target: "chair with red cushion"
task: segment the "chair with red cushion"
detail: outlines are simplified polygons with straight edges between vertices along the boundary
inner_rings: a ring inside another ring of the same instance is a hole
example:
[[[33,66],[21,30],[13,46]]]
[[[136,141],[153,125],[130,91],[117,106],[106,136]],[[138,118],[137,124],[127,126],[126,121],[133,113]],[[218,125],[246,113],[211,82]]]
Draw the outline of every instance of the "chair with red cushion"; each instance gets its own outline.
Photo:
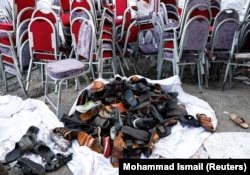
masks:
[[[14,44],[13,45],[14,41],[12,39],[11,33],[6,31],[5,30],[5,35],[6,33],[9,41],[10,41],[10,45],[9,43],[5,44],[6,43],[0,43],[0,52],[1,50],[0,59],[0,66],[3,80],[6,91],[8,92],[9,85],[10,86],[12,86],[16,84],[10,83],[12,81],[8,81],[13,78],[13,74],[15,78],[16,77],[22,89],[25,96],[26,97],[28,97],[27,93],[24,87],[23,81],[23,77],[21,73],[19,68],[19,64],[15,49]],[[12,76],[8,76],[11,74]]]
[[[33,65],[40,65],[41,69],[42,82],[44,82],[44,74],[43,65],[48,62],[51,61],[57,60],[62,58],[64,52],[60,52],[59,47],[58,39],[57,30],[56,26],[48,19],[44,17],[35,17],[33,18],[32,18],[29,24],[28,30],[29,38],[30,57],[31,55],[27,77],[26,88],[27,92],[28,91],[30,83],[31,76]]]

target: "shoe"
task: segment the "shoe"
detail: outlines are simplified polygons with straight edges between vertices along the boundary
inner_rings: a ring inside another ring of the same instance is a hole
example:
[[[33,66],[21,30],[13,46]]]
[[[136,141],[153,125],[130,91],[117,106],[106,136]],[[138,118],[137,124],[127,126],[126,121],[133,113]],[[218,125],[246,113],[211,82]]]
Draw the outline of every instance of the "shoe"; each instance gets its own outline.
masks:
[[[71,145],[71,141],[70,141],[66,139],[61,135],[60,135],[57,133],[56,133],[51,130],[50,131],[50,136],[52,141],[59,147],[60,151],[65,152],[68,150]]]
[[[91,109],[96,108],[94,107],[99,107],[101,105],[101,101],[97,100],[99,101],[93,101],[91,100],[87,102],[83,105],[79,105],[75,107],[75,110],[81,113],[85,113],[89,111]]]
[[[146,130],[137,129],[129,126],[124,125],[123,127],[122,125],[121,132],[124,133],[126,135],[130,136],[136,139],[145,141],[149,141],[150,137],[149,131],[148,133]]]
[[[247,129],[249,126],[242,117],[237,116],[235,113],[231,113],[230,115],[230,119],[235,123],[245,129]]]
[[[118,102],[120,103],[112,103],[111,106],[113,107],[117,107],[119,109],[120,113],[124,114],[128,113],[128,109],[125,108],[122,102]]]
[[[90,135],[82,131],[78,133],[77,136],[77,140],[80,146],[85,146],[89,147],[92,151],[94,151],[98,153],[102,153],[103,152],[103,148],[98,140],[94,138]]]
[[[199,113],[197,113],[196,116],[197,117],[200,124],[200,125],[208,131],[213,132],[215,131],[215,127],[214,129],[212,122],[211,117],[208,117],[207,115]],[[232,118],[232,115],[231,116]]]
[[[136,99],[132,90],[130,89],[128,89],[124,92],[123,97],[130,107],[131,106],[136,106],[138,103]]]
[[[17,161],[17,165],[21,168],[24,174],[35,175],[45,175],[46,173],[46,172],[43,166],[27,158],[19,158]]]
[[[13,150],[8,153],[7,154],[5,157],[5,161],[6,163],[10,163],[15,161],[19,158],[23,156],[25,154],[29,152],[30,152],[31,149],[34,148],[37,143],[37,137],[36,132],[34,133],[32,132],[37,130],[35,129],[34,131],[32,126],[32,129],[29,128],[27,132],[28,134],[23,135],[20,141],[16,142],[15,147]]]
[[[72,130],[83,131],[89,134],[93,132],[94,128],[93,126],[87,123],[82,122],[81,124],[73,124],[65,125],[65,128]]]
[[[102,138],[103,152],[104,157],[108,158],[110,156],[111,152],[111,140],[110,136],[103,136]]]
[[[94,93],[100,92],[104,90],[105,84],[101,81],[95,80],[93,83],[92,88],[91,88]]]
[[[49,162],[53,160],[55,156],[54,152],[49,148],[51,147],[46,146],[46,144],[44,142],[40,141],[38,141],[36,145],[35,144],[34,148],[31,149],[31,152],[36,154],[40,156],[47,162]]]
[[[110,120],[108,119],[103,118],[98,116],[97,115],[94,119],[89,122],[90,124],[95,126],[100,127],[103,129],[109,128],[108,127],[110,124]]]
[[[196,127],[200,127],[201,126],[199,121],[196,119],[191,115],[187,115],[179,117],[179,119],[180,123],[186,125]]]
[[[72,153],[68,155],[65,155],[58,153],[55,155],[55,159],[52,161],[45,164],[45,168],[46,172],[51,172],[56,170],[67,164],[68,162],[72,160]]]
[[[152,105],[149,106],[150,114],[154,119],[158,120],[159,123],[162,123],[163,121],[163,116],[161,114],[154,105],[150,104]]]
[[[159,122],[153,119],[155,118],[135,118],[132,122],[134,127],[138,129],[142,129],[144,130],[151,129],[156,126],[156,124]]]
[[[92,117],[96,116],[98,113],[98,109],[95,107],[86,112],[82,113],[81,113],[80,117],[81,121],[86,122],[92,119]]]

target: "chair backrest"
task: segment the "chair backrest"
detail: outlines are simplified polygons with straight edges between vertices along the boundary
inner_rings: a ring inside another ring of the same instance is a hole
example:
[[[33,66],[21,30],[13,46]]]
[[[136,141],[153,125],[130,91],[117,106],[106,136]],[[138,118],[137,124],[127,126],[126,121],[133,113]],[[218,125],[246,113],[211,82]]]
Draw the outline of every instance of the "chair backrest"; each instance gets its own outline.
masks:
[[[123,47],[123,54],[124,56],[127,52],[127,49],[131,43],[135,44],[133,49],[136,51],[137,51],[138,47],[138,39],[139,35],[138,37],[140,30],[140,26],[139,24],[136,20],[134,21],[129,25],[128,29],[121,42],[121,44]]]
[[[59,0],[60,7],[62,15],[63,14],[71,12],[70,11],[70,1],[72,0]]]
[[[191,9],[195,6],[197,5],[201,5],[204,4],[210,7],[211,6],[211,2],[208,0],[186,0],[184,4],[184,5],[181,15],[181,20],[184,20],[185,22],[185,19],[190,10]]]
[[[85,18],[79,17],[75,17],[77,18],[74,18],[71,24],[71,32],[72,38],[73,48],[75,52],[76,56],[77,59],[87,61],[91,64],[93,60],[93,54],[95,50],[96,42],[96,31],[95,26],[91,20]]]
[[[188,22],[189,21],[193,18],[197,16],[202,16],[206,18],[211,22],[211,10],[209,6],[205,4],[198,4],[194,6],[193,6],[186,15],[185,19],[182,19],[179,31],[178,38],[180,38],[184,29],[185,26]]]
[[[193,58],[188,56],[182,57],[185,55],[196,55],[201,56],[200,54],[204,52],[206,45],[208,37],[209,31],[210,22],[206,17],[202,16],[194,16],[196,17],[191,18],[184,27],[183,31],[179,44],[179,58],[182,60],[184,60],[188,61],[193,59],[197,59],[197,57],[193,57]],[[180,61],[180,60],[177,60],[177,62]]]
[[[235,44],[237,44],[236,48],[237,46],[237,52],[250,52],[250,22],[248,21],[244,21],[243,23],[242,21],[240,28],[238,32],[239,32],[237,39],[237,43]]]
[[[165,4],[170,4],[175,6],[178,7],[178,0],[161,0],[159,1]]]
[[[239,25],[239,20],[237,20],[233,18],[229,18],[224,20],[220,23],[219,23],[215,30],[213,31],[212,36],[213,34],[212,39],[210,42],[211,49],[211,54],[213,54],[213,52],[219,51],[219,52],[223,51],[227,51],[231,50],[233,41],[233,39],[235,32],[237,29]]]
[[[122,39],[125,34],[126,36],[127,29],[128,31],[129,26],[132,22],[132,18],[131,9],[129,6],[124,12],[123,16],[122,21],[121,29],[120,30],[118,34],[117,32],[117,41],[120,42],[118,41]]]
[[[93,21],[95,25],[95,20],[94,20],[92,15],[86,8],[82,7],[76,7],[71,11],[70,16],[70,23],[73,23],[71,22],[75,19],[74,18],[78,17],[82,17]]]
[[[121,0],[123,1],[119,0],[115,0],[115,12],[116,18],[120,16],[122,17],[124,13],[125,10],[129,7],[128,0]]]
[[[234,19],[239,20],[239,13],[237,12],[238,11],[232,8],[227,8],[229,9],[224,9],[220,11],[217,15],[214,20],[213,28],[215,29],[219,23],[226,19],[230,18]]]
[[[56,28],[52,22],[48,19],[44,17],[36,17],[31,19],[28,29],[29,35],[30,54],[37,60],[43,61],[54,60],[58,60],[59,48],[57,40],[57,33]]]
[[[157,14],[161,15],[163,21],[162,22],[164,25],[168,23],[169,20],[168,19],[167,9],[165,4],[162,2],[159,4],[159,13]]]

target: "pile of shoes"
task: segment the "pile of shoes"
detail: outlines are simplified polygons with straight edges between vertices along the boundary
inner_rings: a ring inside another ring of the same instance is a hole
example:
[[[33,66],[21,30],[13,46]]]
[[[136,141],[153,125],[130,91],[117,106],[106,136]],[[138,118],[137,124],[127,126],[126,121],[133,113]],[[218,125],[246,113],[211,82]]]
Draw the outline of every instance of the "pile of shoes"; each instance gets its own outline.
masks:
[[[37,137],[38,131],[39,133],[39,128],[35,126],[30,126],[26,132],[19,141],[15,143],[15,145],[14,149],[7,153],[5,157],[5,162],[3,162],[5,166],[7,166],[11,163],[15,162],[16,160],[16,163],[14,167],[5,168],[6,171],[17,171],[22,174],[37,175],[45,175],[47,171],[48,172],[54,171],[58,169],[69,162],[72,158],[72,154],[66,155],[64,155],[60,153],[55,154],[42,140],[38,140]],[[44,165],[39,164],[25,157],[23,157],[26,153],[40,155],[43,161],[44,161]]]
[[[147,157],[151,154],[154,145],[160,138],[165,137],[171,134],[171,127],[179,122],[179,117],[187,115],[187,112],[184,105],[179,105],[177,100],[178,92],[169,92],[163,91],[162,86],[157,83],[150,83],[144,78],[139,78],[138,76],[134,76],[127,80],[118,76],[106,83],[100,80],[95,80],[92,84],[91,88],[83,90],[77,100],[75,108],[75,113],[70,116],[64,114],[60,120],[64,123],[65,127],[63,128],[55,128],[54,132],[62,135],[65,139],[70,140],[76,139],[80,145],[86,145],[94,151],[101,153],[106,157],[110,157],[111,162],[114,167],[117,167],[121,158],[139,158],[143,155]]]

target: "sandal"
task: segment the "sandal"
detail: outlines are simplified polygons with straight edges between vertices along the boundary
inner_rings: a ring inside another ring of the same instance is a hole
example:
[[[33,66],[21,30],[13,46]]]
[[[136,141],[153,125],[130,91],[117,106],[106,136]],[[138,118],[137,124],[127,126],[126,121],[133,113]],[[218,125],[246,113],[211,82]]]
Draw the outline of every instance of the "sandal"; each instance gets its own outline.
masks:
[[[35,134],[31,134],[27,135],[23,135],[20,141],[19,141],[15,144],[15,148],[5,156],[5,159],[6,163],[10,163],[16,160],[21,157],[26,153],[30,151],[35,146],[37,142],[37,138]]]
[[[54,171],[60,168],[64,165],[65,165],[70,161],[72,160],[72,153],[66,156],[62,155],[64,154],[57,153],[55,156],[55,159],[53,161],[49,162],[45,165],[45,170],[48,172]]]
[[[206,114],[198,113],[196,115],[197,119],[198,118],[200,125],[208,131],[212,132],[216,131],[215,130],[211,121],[212,121],[210,117],[209,118]]]
[[[245,129],[247,129],[249,126],[242,117],[237,116],[235,113],[231,113],[230,115],[230,119],[235,123]]]
[[[22,170],[23,174],[38,175],[45,175],[46,173],[46,172],[43,166],[27,158],[20,158],[17,160],[17,164]]]
[[[59,148],[62,152],[66,152],[71,145],[71,141],[70,141],[66,139],[60,134],[56,133],[51,130],[50,131],[50,135],[51,139]]]
[[[201,124],[198,120],[193,117],[195,116],[190,115],[186,115],[184,116],[180,116],[179,119],[180,123],[186,125],[196,127],[200,127],[201,125]]]
[[[110,160],[111,163],[114,168],[118,168],[119,166],[119,159],[123,159],[124,157],[124,151],[123,150],[121,151],[117,150],[114,146],[112,149]]]
[[[98,139],[93,138],[92,136],[83,131],[79,132],[77,136],[77,140],[80,146],[85,146],[89,147],[92,151],[94,151],[98,153],[102,153],[103,152],[103,148],[99,142]]]
[[[32,148],[31,152],[32,152],[39,155],[47,162],[49,162],[54,159],[55,155],[53,151],[49,148],[51,147],[46,146],[46,144],[44,142],[40,141],[39,140],[37,144],[36,144],[34,148]]]

